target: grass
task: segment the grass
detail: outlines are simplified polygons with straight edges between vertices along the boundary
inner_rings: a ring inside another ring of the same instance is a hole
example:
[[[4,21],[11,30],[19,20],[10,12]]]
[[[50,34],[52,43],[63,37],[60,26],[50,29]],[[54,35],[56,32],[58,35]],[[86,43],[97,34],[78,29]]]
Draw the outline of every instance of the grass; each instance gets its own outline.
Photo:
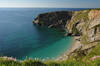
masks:
[[[52,60],[44,61],[31,59],[22,61],[18,61],[10,60],[7,58],[5,58],[1,57],[0,60],[0,66],[100,66],[100,58],[98,58],[93,61],[92,61],[89,59],[95,56],[99,56],[100,54],[100,43],[98,43],[98,45],[94,48],[90,51],[92,52],[89,52],[86,56],[82,56],[80,55],[75,58],[75,57],[69,59],[64,61],[54,61]],[[87,18],[88,14],[87,13],[91,10],[87,10],[87,11],[82,12],[84,11],[77,12],[79,13],[74,17],[73,21],[74,22],[70,24],[73,26],[78,20],[84,19],[83,20],[87,22],[88,21],[88,16]],[[87,44],[87,35],[83,35],[82,38],[82,40],[81,40],[83,44]],[[75,26],[73,27],[72,28],[74,34],[78,34],[80,32],[78,30]],[[94,27],[99,27],[100,29],[100,25],[96,26]],[[87,24],[86,26],[87,23],[85,25],[86,28]]]
[[[77,28],[75,27],[73,27],[72,30],[74,32],[71,32],[75,35],[76,35],[80,34]]]
[[[100,43],[98,43],[98,45],[94,48],[92,50],[89,54],[88,53],[86,57],[91,58],[89,57],[98,56],[100,55]]]
[[[73,57],[69,59],[64,61],[59,61],[49,60],[45,61],[47,60],[44,61],[37,59],[36,60],[32,59],[22,61],[18,61],[10,60],[6,58],[1,57],[0,60],[0,66],[100,66],[100,58],[95,59],[94,61],[93,61],[89,59],[95,56],[99,56],[100,54],[100,43],[98,43],[96,47],[91,50],[91,52],[89,52],[86,56],[82,56],[80,55],[76,57],[78,58]]]
[[[86,35],[82,35],[81,37],[81,41],[79,41],[83,44],[88,44],[87,38],[89,37]]]
[[[22,62],[14,61],[7,60],[3,61],[2,62],[0,58],[0,66],[99,66],[100,65],[100,61],[99,63],[100,59],[94,60],[95,61],[86,60],[82,61],[84,60],[77,61],[79,60],[71,59],[63,61],[54,61],[50,62],[52,61],[48,62],[50,61],[46,62],[45,60],[45,62],[33,60],[26,60]]]

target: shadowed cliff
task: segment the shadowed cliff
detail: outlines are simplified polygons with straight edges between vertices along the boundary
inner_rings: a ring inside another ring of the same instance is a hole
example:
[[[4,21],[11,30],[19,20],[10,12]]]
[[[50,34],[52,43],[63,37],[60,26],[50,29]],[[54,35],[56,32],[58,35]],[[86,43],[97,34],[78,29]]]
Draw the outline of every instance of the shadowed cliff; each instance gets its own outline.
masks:
[[[66,21],[70,20],[72,16],[72,12],[64,11],[60,11],[62,12],[53,12],[40,14],[34,19],[33,23],[40,26],[47,26],[49,28],[55,27],[56,28],[64,28],[66,24]]]

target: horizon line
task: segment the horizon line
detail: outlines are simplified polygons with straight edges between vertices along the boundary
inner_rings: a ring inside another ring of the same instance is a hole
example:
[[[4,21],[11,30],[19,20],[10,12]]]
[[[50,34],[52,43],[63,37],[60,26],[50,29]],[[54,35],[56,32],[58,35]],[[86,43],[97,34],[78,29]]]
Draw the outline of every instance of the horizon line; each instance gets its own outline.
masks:
[[[1,8],[81,8],[79,7],[0,7]],[[91,9],[99,8],[97,7],[94,8],[90,7],[80,7],[83,8],[93,8]]]

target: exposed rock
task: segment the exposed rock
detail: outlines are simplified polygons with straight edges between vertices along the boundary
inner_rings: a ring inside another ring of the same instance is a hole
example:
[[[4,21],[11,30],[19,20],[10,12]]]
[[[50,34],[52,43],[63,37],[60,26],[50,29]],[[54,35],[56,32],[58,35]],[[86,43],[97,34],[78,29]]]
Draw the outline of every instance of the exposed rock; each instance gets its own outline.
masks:
[[[76,34],[80,35],[85,31],[83,31],[85,28],[84,29],[85,25],[85,24],[88,20],[88,15],[89,11],[87,10],[83,10],[85,11],[76,11],[74,12],[72,17],[70,21],[66,24],[66,28],[70,31],[68,32],[72,32],[74,35],[78,35]]]
[[[48,13],[40,14],[34,19],[33,23],[37,25],[44,26],[46,26],[50,28],[54,27],[61,28],[65,28],[65,27],[67,20],[70,20],[72,15],[72,12],[64,11],[60,11],[62,12],[52,12]]]
[[[66,29],[65,28],[67,29],[67,33],[66,36],[81,36],[80,40],[81,40],[82,43],[84,41],[86,45],[87,41],[89,43],[93,42],[98,41],[100,40],[100,10],[84,10],[82,11],[67,12],[69,11],[54,12],[41,14],[38,16],[37,16],[33,22],[38,25],[44,26],[48,26],[48,28],[52,28],[53,27],[58,28],[62,28]]]
[[[92,19],[99,18],[100,16],[100,10],[91,10],[88,14],[89,20],[94,20]]]
[[[66,11],[62,12],[64,11],[59,12],[55,12],[40,14],[33,22],[38,25],[44,26],[48,26],[48,28],[54,27],[58,28],[62,28],[64,29],[66,28],[68,33],[65,35],[70,36],[76,36],[76,35],[80,37],[77,40],[77,41],[66,55],[66,59],[67,58],[70,56],[86,55],[89,51],[90,50],[96,46],[98,42],[99,40],[100,42],[100,10],[84,10],[82,11],[78,11],[70,12]]]
[[[80,40],[81,40],[80,42],[82,45],[77,48],[72,51],[74,52],[70,52],[69,56],[73,56],[86,55],[90,50],[96,46],[99,41],[100,43],[100,10],[95,11],[97,10],[91,10],[87,12],[88,16],[88,19],[86,20],[83,18],[79,18],[79,21],[76,20],[74,23],[72,22],[68,24],[75,24],[73,25],[72,26],[73,27],[74,26],[80,33],[82,33]],[[85,44],[81,42],[82,41],[85,41]],[[72,31],[73,31],[73,29],[69,29]],[[71,27],[71,26],[67,26],[67,27]],[[75,18],[74,16],[73,21]],[[86,36],[83,38],[81,37]],[[78,13],[77,16],[79,15]]]
[[[98,18],[93,19],[95,20],[90,21],[89,28],[90,29],[94,28],[96,26],[100,25],[100,17]]]
[[[67,59],[73,56],[75,57],[76,56],[86,56],[87,53],[93,48],[97,45],[97,42],[86,45],[81,44],[79,41],[76,41],[71,48],[72,49],[68,49],[71,51],[67,52],[66,56],[68,56],[68,58]]]
[[[100,10],[86,10],[84,11],[79,11],[74,13],[71,19],[66,25],[66,27],[70,33],[74,33],[75,35],[79,34],[80,35],[82,39],[80,39],[82,43],[84,41],[86,45],[87,41],[89,43],[97,41],[100,41]]]

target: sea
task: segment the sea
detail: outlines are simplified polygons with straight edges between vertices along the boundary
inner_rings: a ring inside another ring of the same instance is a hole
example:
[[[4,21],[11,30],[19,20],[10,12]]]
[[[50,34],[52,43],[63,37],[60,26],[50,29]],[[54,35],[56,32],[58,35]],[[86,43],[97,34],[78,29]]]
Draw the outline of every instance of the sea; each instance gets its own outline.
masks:
[[[35,26],[32,22],[37,15],[41,13],[51,12],[58,11],[76,11],[83,10],[86,8],[0,8],[0,55],[1,57],[4,56],[16,58],[16,59],[21,60],[32,58],[35,59],[33,58],[46,59],[51,59],[56,58],[60,56],[65,52],[66,52],[71,45],[72,43],[73,38],[71,37],[67,37],[63,35],[66,33],[61,31],[61,30],[53,28],[49,28],[45,27]]]

